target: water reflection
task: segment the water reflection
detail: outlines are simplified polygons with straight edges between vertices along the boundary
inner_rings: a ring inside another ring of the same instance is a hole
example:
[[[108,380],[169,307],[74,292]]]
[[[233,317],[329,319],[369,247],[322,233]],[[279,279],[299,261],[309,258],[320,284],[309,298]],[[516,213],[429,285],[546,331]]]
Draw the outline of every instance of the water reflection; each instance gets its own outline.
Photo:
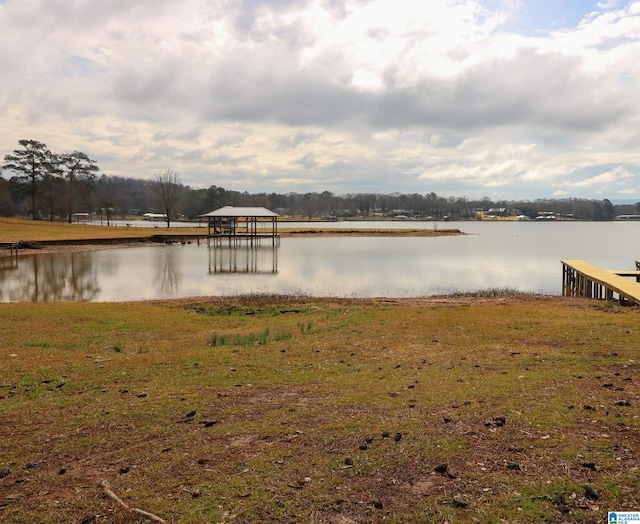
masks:
[[[2,271],[7,271],[19,268],[18,267],[18,258],[11,255],[9,257],[5,256],[6,257],[0,257],[0,276]]]
[[[92,253],[88,252],[73,252],[69,253],[22,256],[13,264],[8,269],[4,263],[0,268],[0,281],[4,283],[0,289],[0,301],[23,301],[40,302],[63,301],[87,301],[95,299],[100,294],[100,288],[97,271],[94,267]],[[3,285],[10,280],[16,285]]]
[[[268,247],[245,245],[247,246],[213,246],[209,247],[209,274],[227,274],[231,273],[262,274],[277,274],[278,270],[278,246],[273,245]]]
[[[20,255],[17,263],[0,257],[0,301],[118,301],[213,295],[233,295],[249,293],[304,294],[320,296],[386,297],[412,297],[491,288],[508,288],[560,295],[561,288],[561,259],[581,259],[603,268],[632,269],[640,253],[630,239],[640,237],[640,223],[471,223],[451,225],[474,235],[449,237],[355,237],[283,238],[280,246],[237,246],[177,245],[136,247],[61,254]]]
[[[176,251],[172,249],[167,250],[163,250],[157,258],[156,265],[156,276],[154,282],[156,288],[159,289],[162,295],[170,296],[178,293],[180,285],[181,277],[176,258]]]

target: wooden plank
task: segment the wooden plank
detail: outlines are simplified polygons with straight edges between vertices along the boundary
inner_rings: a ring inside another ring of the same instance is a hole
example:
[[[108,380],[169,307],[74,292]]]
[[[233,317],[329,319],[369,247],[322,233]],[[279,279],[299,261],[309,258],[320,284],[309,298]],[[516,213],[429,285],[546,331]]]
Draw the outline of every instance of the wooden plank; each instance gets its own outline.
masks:
[[[616,293],[621,297],[640,305],[640,283],[628,280],[614,272],[594,266],[581,260],[562,260],[564,266],[572,269],[577,273],[574,288],[575,293],[581,296],[591,297],[593,293],[594,284],[602,286],[607,289],[607,296],[610,296],[611,291]],[[565,279],[572,279],[565,275]]]
[[[639,277],[640,275],[640,271],[638,270],[608,270],[611,272],[619,276],[628,277]]]

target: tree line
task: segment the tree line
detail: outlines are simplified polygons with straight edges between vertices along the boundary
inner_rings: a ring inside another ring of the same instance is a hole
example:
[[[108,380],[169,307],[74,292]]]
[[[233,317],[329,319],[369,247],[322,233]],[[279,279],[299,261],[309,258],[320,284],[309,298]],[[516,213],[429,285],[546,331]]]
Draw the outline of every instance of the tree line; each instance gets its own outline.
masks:
[[[156,174],[152,180],[101,174],[96,162],[83,152],[54,153],[44,143],[33,140],[19,140],[20,147],[4,157],[0,179],[0,216],[24,216],[28,218],[72,221],[74,213],[81,212],[104,216],[107,220],[151,213],[159,213],[168,225],[175,219],[192,219],[223,206],[263,206],[285,216],[302,219],[395,216],[403,216],[432,220],[460,220],[477,218],[479,212],[496,216],[521,215],[531,218],[547,213],[557,216],[585,220],[610,220],[619,215],[640,214],[640,204],[614,205],[608,199],[598,200],[577,198],[495,201],[488,198],[443,197],[433,193],[391,194],[357,193],[338,195],[328,191],[301,193],[264,193],[250,194],[213,185],[205,189],[192,188],[183,184],[175,171],[168,169]]]

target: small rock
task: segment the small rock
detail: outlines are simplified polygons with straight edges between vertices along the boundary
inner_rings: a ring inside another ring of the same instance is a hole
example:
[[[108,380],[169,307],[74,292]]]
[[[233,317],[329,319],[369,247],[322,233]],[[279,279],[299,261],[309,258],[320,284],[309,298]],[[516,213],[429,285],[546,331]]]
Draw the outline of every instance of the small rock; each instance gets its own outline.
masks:
[[[554,500],[555,504],[557,505],[559,510],[563,513],[570,513],[571,509],[567,503],[565,494],[559,494]]]
[[[454,507],[459,508],[467,508],[469,504],[467,501],[459,497],[454,497],[452,503]]]
[[[591,485],[587,484],[586,483],[583,487],[585,494],[586,497],[592,500],[595,500],[600,499],[600,495]]]
[[[491,419],[484,422],[484,425],[487,427],[495,426],[496,427],[501,427],[505,425],[506,423],[506,418],[502,416],[496,416]]]
[[[348,466],[353,466],[354,462],[352,458],[350,457],[346,457],[344,460],[344,464]]]

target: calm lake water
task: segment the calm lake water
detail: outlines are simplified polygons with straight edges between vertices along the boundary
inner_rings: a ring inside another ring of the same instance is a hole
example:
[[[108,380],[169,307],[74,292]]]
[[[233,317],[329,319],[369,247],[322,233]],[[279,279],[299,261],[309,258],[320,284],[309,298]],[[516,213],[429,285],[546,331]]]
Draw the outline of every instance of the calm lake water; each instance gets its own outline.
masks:
[[[0,258],[0,301],[120,301],[194,296],[269,293],[343,297],[416,297],[499,288],[559,295],[561,291],[561,259],[581,259],[606,269],[633,269],[635,260],[640,258],[640,222],[453,222],[436,224],[438,228],[458,228],[468,236],[430,238],[340,238],[283,238],[277,248],[265,241],[261,247],[216,247],[196,244],[109,249],[86,252],[19,256],[18,263]],[[312,227],[434,228],[434,222],[313,223]]]

